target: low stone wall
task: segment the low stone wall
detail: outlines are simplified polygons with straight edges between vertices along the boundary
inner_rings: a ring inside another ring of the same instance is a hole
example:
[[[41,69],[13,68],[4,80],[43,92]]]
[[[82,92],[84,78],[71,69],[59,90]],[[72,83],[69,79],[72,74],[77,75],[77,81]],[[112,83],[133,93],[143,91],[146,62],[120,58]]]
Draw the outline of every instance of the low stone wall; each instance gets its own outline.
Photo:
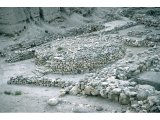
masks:
[[[64,33],[64,37],[77,36],[78,35],[90,33],[94,32],[99,31],[105,28],[106,27],[101,24],[103,23],[93,23],[95,24],[82,25],[78,27],[74,27],[67,29],[66,30],[65,35]]]
[[[143,36],[144,35],[148,35],[146,34],[153,32],[150,30],[147,30],[143,31],[130,31],[126,34],[130,37],[138,37],[139,38]]]
[[[146,38],[137,38],[139,39],[133,38],[135,39],[127,37],[123,37],[123,40],[121,40],[125,42],[123,43],[128,46],[137,47],[153,47],[156,43],[153,42],[145,39]]]
[[[129,28],[137,25],[137,23],[135,22],[127,22],[127,24],[123,25],[121,25],[117,26],[110,30],[104,31],[103,30],[102,34],[107,34],[116,33],[121,30]]]
[[[39,86],[54,87],[59,87],[63,88],[71,86],[75,84],[74,82],[70,81],[66,81],[62,80],[59,78],[55,79],[51,79],[40,77],[24,77],[21,75],[22,76],[11,77],[9,81],[6,83],[9,84],[24,85],[30,85]]]
[[[138,31],[131,31],[126,34],[130,37],[121,37],[121,38],[125,45],[126,44],[127,46],[140,47],[152,47],[158,43],[156,42],[160,42],[160,35],[158,34],[149,33],[152,31],[147,30],[142,32]],[[129,38],[131,37],[137,37],[135,38]]]
[[[74,95],[78,95],[76,94],[95,96],[100,96],[106,99],[110,99],[111,100],[116,101],[123,105],[129,105],[130,107],[130,111],[143,112],[160,112],[159,106],[160,104],[160,91],[156,91],[155,88],[149,85],[139,85],[135,83],[137,82],[132,82],[120,80],[118,80],[113,77],[111,77],[107,79],[103,78],[104,79],[92,79],[92,75],[91,75],[87,77],[89,78],[87,80],[87,78],[76,83],[68,81],[64,81],[60,79],[56,79],[54,80],[45,78],[29,77],[18,76],[14,78],[13,77],[6,83],[10,84],[27,85],[45,86],[50,87],[60,87],[64,88],[61,92],[61,96],[62,94],[64,95],[68,93]]]
[[[19,61],[33,58],[35,56],[34,53],[36,51],[32,50],[22,50],[24,51],[20,50],[19,51],[15,51],[11,53],[9,54],[11,55],[8,55],[5,61],[9,63],[11,63]]]
[[[160,27],[159,16],[155,17],[143,14],[135,14],[133,17],[133,19],[137,21],[139,23],[143,24],[147,26]]]
[[[134,76],[140,74],[142,72],[146,71],[152,67],[153,66],[157,64],[159,64],[160,60],[159,54],[156,54],[153,49],[153,51],[146,51],[143,53],[142,53],[135,55],[128,55],[128,57],[123,58],[125,59],[120,60],[111,66],[107,68],[104,68],[98,73],[102,76],[107,74],[107,76],[114,76],[118,79],[126,80],[129,79]]]
[[[156,109],[159,113],[158,107],[160,103],[159,102],[160,96],[160,92],[155,90],[155,88],[149,85],[139,85],[134,82],[125,81],[116,79],[113,77],[107,78],[109,79],[103,78],[99,79],[97,78],[93,79],[91,75],[89,79],[88,77],[88,80],[81,81],[78,86],[80,86],[78,90],[80,89],[80,93],[79,91],[78,93],[85,95],[99,95],[107,99],[108,99],[119,102],[119,103],[123,105],[127,105],[131,106],[130,109],[130,111],[143,112],[156,112],[152,109]],[[73,87],[70,91],[71,94],[75,94],[76,92],[74,92],[74,91],[76,87]],[[151,97],[158,99],[157,101],[152,101],[152,104],[150,98],[153,98]],[[155,105],[156,104],[158,105]]]

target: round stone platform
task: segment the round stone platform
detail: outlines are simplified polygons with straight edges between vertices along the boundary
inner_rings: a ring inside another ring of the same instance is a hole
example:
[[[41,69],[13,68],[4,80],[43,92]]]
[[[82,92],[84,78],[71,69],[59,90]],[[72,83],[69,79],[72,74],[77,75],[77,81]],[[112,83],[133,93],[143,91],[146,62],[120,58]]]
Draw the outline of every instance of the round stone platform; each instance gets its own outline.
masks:
[[[91,71],[96,68],[102,67],[104,65],[112,62],[117,60],[121,58],[125,55],[125,47],[121,44],[114,42],[117,41],[116,38],[106,37],[106,36],[102,38],[98,36],[91,36],[89,37],[74,37],[66,38],[65,40],[61,40],[54,42],[47,46],[43,47],[40,49],[36,51],[36,64],[43,65],[44,65],[54,73],[69,74],[78,74]]]

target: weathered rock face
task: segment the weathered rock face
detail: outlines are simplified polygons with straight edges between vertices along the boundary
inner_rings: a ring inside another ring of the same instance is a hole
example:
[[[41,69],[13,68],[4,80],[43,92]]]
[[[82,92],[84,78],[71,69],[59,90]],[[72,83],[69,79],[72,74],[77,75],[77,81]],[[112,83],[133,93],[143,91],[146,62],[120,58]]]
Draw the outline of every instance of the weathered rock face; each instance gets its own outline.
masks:
[[[21,31],[25,29],[26,29],[27,21],[26,23],[27,17],[27,16],[24,10],[24,8],[0,8],[0,33],[13,34]]]
[[[31,22],[31,21],[35,23],[35,24],[39,24],[40,20],[45,21],[43,22],[51,23],[56,21],[60,21],[62,22],[65,18],[62,17],[62,14],[70,15],[74,13],[75,12],[84,16],[86,16],[89,14],[90,14],[93,9],[91,8],[60,8],[56,7],[48,8],[42,8],[34,7],[36,8],[29,7],[31,8],[0,8],[0,33],[2,34],[6,34],[11,35],[18,34],[25,30],[27,27],[28,26],[27,23]]]
[[[47,8],[49,7],[45,8],[39,8],[39,12],[40,18],[46,22],[50,23],[60,16],[60,8],[55,8],[57,7]]]
[[[39,8],[35,7],[37,8],[0,8],[0,33],[8,34],[12,35],[16,33],[18,34],[19,33],[26,29],[28,25],[26,24],[29,23],[31,21],[32,21],[37,24],[38,24],[41,19],[46,22],[49,22],[53,20],[56,16],[57,13],[58,15],[59,8]]]
[[[24,11],[26,16],[27,16],[27,22],[29,22],[31,20],[37,22],[40,20],[40,9],[37,7],[33,8],[23,8]]]

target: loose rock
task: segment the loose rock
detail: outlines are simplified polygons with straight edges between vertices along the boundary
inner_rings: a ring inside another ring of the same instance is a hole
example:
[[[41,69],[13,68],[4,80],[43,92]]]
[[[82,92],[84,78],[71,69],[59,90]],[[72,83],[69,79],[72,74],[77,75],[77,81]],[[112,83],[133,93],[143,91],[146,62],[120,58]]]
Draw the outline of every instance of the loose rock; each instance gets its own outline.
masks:
[[[53,99],[49,99],[47,103],[49,103],[47,104],[51,106],[55,106],[59,103],[59,99],[55,98],[51,98]]]

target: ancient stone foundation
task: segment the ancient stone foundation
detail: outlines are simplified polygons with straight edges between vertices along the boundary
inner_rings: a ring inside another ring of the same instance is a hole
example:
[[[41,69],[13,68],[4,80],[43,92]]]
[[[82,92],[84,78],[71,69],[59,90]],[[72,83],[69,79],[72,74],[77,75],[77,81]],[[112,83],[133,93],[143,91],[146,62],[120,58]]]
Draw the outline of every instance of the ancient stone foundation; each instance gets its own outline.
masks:
[[[57,43],[54,43],[50,46],[43,49],[37,50],[35,54],[35,58],[36,64],[43,65],[47,67],[49,69],[54,73],[69,74],[78,74],[91,71],[96,68],[102,67],[104,65],[115,61],[121,58],[125,55],[125,48],[123,45],[114,43],[114,41],[113,40],[110,44],[109,41],[112,41],[105,38],[100,41],[99,40],[100,38],[96,36],[91,36],[93,37],[75,37],[67,38],[65,39],[65,43],[62,41],[57,41]]]
[[[132,82],[115,79],[114,77],[110,77],[110,78],[97,81],[98,80],[91,81],[88,79],[87,81],[86,79],[82,80],[77,83],[70,81],[65,81],[58,78],[56,79],[52,79],[33,77],[28,77],[18,76],[14,78],[13,77],[7,82],[8,84],[27,85],[43,86],[52,87],[58,87],[65,88],[61,91],[63,95],[67,94],[78,95],[76,94],[95,96],[100,96],[106,99],[109,99],[113,101],[116,101],[123,105],[129,105],[131,111],[142,112],[158,112],[160,111],[159,107],[160,103],[160,91],[156,91],[155,88],[149,85],[139,85],[135,83],[137,82]]]

